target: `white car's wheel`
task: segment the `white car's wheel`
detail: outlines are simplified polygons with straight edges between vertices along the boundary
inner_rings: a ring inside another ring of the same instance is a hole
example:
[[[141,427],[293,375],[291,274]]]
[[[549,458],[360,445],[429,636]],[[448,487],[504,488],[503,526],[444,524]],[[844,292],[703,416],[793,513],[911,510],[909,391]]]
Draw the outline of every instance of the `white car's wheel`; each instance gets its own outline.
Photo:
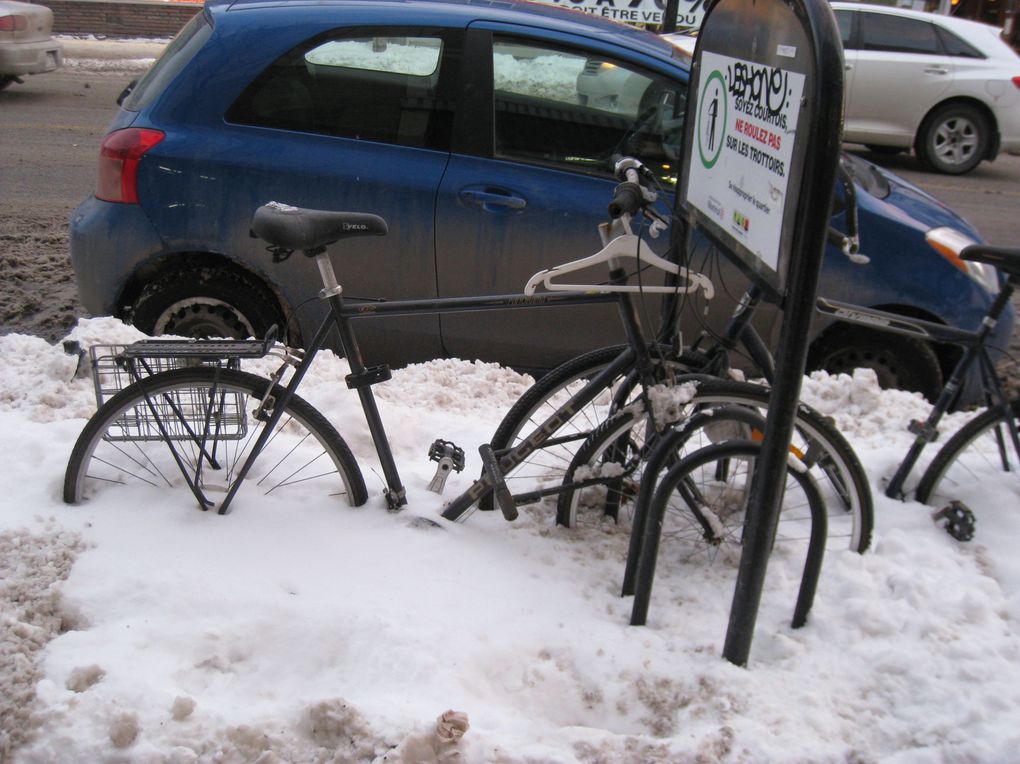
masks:
[[[915,149],[919,159],[925,164],[936,171],[948,174],[961,174],[971,171],[984,159],[987,152],[990,130],[987,120],[979,110],[966,104],[950,104],[935,111],[925,120],[919,132]]]

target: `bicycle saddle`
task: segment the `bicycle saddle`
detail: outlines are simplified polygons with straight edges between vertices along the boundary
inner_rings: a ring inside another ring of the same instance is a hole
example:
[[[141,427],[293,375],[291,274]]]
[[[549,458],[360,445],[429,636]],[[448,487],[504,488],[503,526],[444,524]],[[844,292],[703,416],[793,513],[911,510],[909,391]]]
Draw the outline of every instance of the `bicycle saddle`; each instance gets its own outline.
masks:
[[[292,250],[300,250],[310,254],[317,254],[327,246],[342,239],[364,236],[384,236],[388,230],[387,222],[377,215],[366,213],[317,210],[294,207],[276,202],[271,202],[258,207],[254,214],[251,228],[252,234],[274,246]]]
[[[961,259],[989,264],[1015,278],[1020,278],[1020,249],[1010,247],[992,246],[980,244],[974,244],[963,249],[960,254]]]

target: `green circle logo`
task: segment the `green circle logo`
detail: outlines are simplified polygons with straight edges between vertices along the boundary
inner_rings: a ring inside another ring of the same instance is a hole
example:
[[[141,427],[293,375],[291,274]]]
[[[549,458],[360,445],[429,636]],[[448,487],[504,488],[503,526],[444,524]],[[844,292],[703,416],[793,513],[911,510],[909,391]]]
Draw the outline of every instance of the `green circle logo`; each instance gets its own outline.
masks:
[[[728,110],[727,90],[724,77],[720,71],[714,70],[708,77],[700,95],[698,114],[698,151],[703,166],[707,169],[712,168],[719,159],[725,140]]]

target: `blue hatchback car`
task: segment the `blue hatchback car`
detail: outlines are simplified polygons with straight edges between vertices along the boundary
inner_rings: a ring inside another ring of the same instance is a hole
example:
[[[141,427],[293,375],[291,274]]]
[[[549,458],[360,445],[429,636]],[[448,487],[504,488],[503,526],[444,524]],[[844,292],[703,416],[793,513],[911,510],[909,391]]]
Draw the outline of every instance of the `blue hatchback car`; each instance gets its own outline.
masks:
[[[612,161],[621,154],[637,156],[654,169],[668,193],[677,178],[688,73],[688,57],[657,36],[574,11],[529,3],[431,0],[324,0],[312,3],[258,0],[209,0],[142,79],[126,94],[102,144],[96,193],[77,208],[71,220],[71,251],[82,302],[92,314],[124,316],[149,333],[257,336],[277,322],[298,342],[322,317],[315,264],[300,257],[278,266],[248,231],[254,209],[270,200],[310,208],[374,212],[389,221],[390,235],[336,248],[333,260],[348,297],[418,298],[517,292],[537,270],[592,253],[601,247],[596,229],[613,190]],[[974,228],[923,191],[857,158],[847,160],[858,187],[864,265],[852,264],[834,248],[827,253],[819,294],[963,327],[975,327],[998,286],[994,270],[969,268],[925,243],[928,230],[946,226],[979,241]],[[372,320],[359,327],[368,358],[397,364],[446,355],[491,360],[522,368],[544,369],[587,349],[623,340],[613,307],[599,306]],[[885,383],[933,393],[956,352],[856,326],[827,325],[820,319],[813,334],[809,364],[832,371],[870,365]],[[686,338],[723,325],[746,282],[735,268],[701,260],[718,286],[707,320],[700,305],[683,314]],[[760,311],[758,328],[775,343],[779,324],[775,309]],[[1002,339],[1012,331],[1012,313],[997,329]]]

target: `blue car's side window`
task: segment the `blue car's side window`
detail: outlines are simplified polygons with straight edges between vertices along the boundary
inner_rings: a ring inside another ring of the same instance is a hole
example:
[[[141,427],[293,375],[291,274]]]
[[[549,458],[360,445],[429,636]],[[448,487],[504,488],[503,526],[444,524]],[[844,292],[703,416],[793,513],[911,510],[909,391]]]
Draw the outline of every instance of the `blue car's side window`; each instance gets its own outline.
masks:
[[[687,85],[619,62],[570,49],[558,48],[531,40],[496,37],[493,42],[494,154],[499,158],[548,164],[576,171],[611,174],[614,158],[622,154],[638,156],[670,186],[675,183],[680,150]]]
[[[350,36],[338,36],[304,45],[276,61],[252,83],[226,113],[229,122],[273,128],[318,133],[423,148],[448,149],[452,113],[448,103],[439,94],[445,40],[438,36],[368,35],[361,33]]]

